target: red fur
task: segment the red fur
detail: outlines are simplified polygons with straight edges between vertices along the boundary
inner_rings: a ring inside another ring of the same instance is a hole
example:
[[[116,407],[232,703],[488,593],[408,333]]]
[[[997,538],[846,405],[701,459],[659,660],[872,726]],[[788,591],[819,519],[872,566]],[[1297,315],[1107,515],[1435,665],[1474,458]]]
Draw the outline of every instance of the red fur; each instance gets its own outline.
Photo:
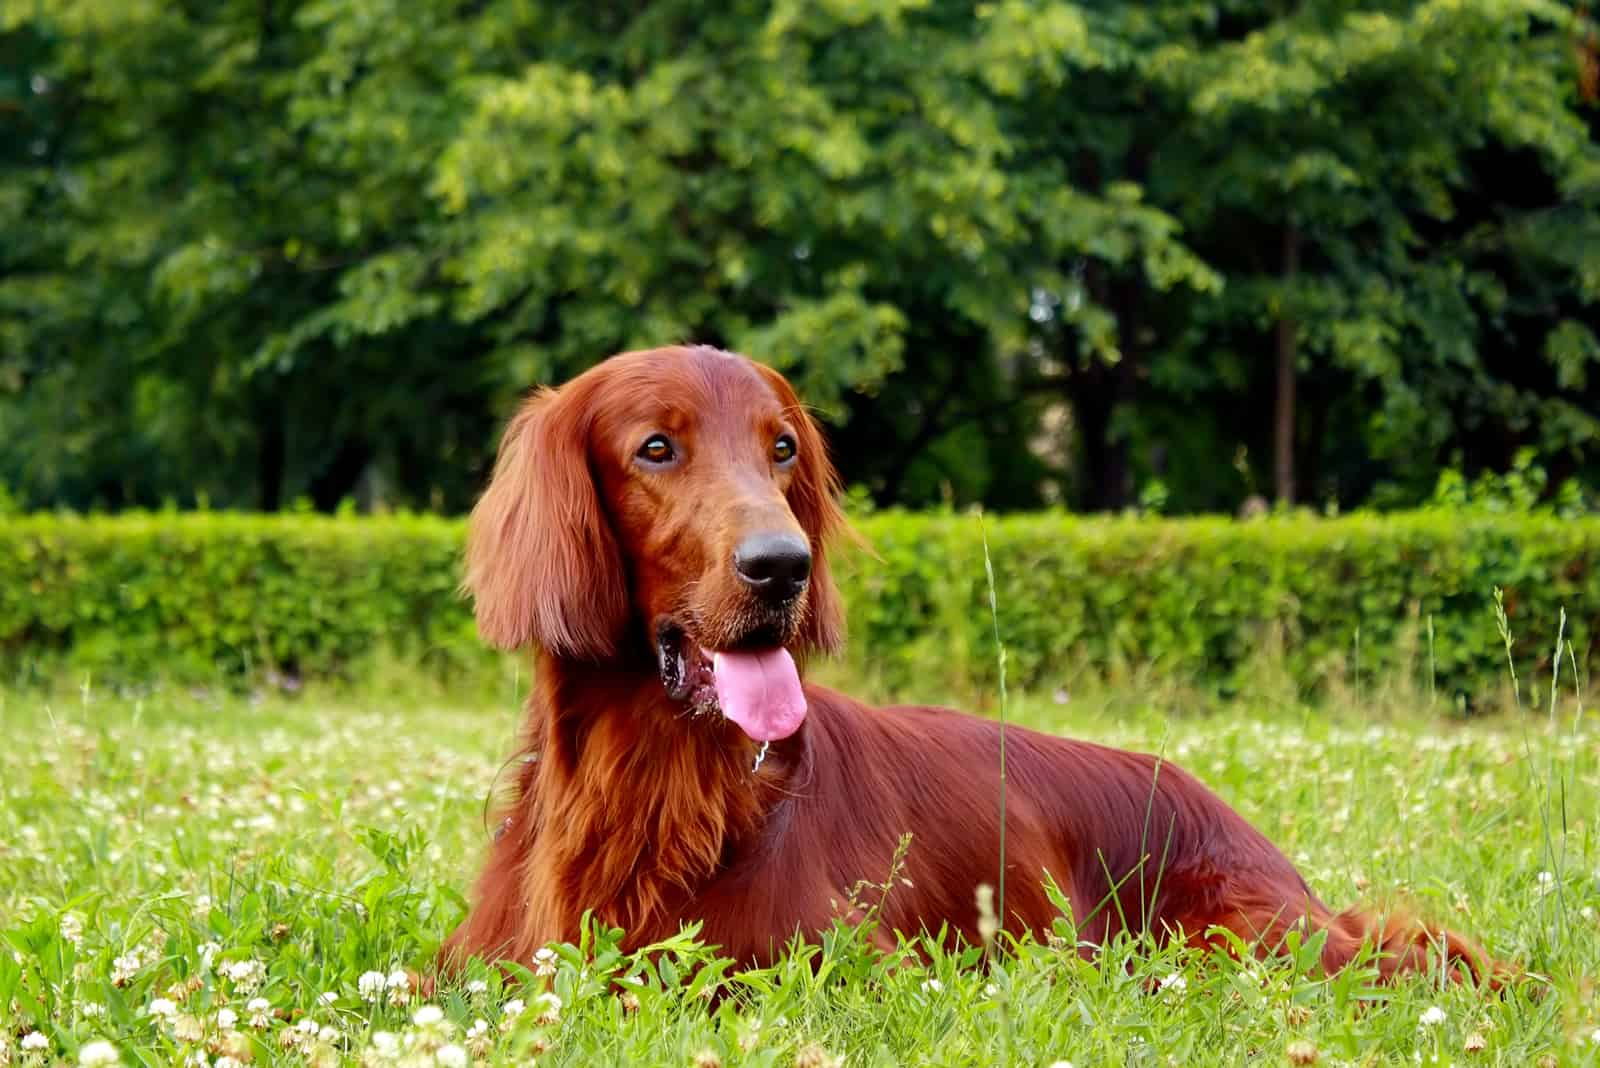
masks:
[[[735,537],[754,525],[795,524],[809,537],[816,560],[810,587],[786,641],[794,652],[835,649],[843,639],[842,612],[825,564],[826,540],[844,526],[820,434],[779,374],[716,350],[679,348],[616,356],[557,392],[539,395],[511,422],[492,483],[472,518],[467,577],[485,637],[502,646],[537,643],[537,686],[528,703],[525,745],[531,754],[477,887],[476,904],[442,953],[448,967],[468,955],[526,961],[546,941],[572,939],[585,909],[626,930],[628,946],[648,944],[702,919],[704,937],[743,962],[768,962],[792,936],[826,928],[860,880],[884,881],[902,835],[913,835],[902,884],[886,896],[881,917],[892,931],[939,930],[977,939],[976,885],[999,881],[998,725],[947,708],[873,708],[823,687],[807,686],[808,718],[752,772],[757,746],[721,717],[693,717],[665,694],[652,654],[652,620],[666,609],[694,614],[708,634],[730,633],[743,609],[727,560]],[[1222,927],[1271,954],[1293,928],[1328,931],[1321,963],[1336,971],[1374,943],[1385,975],[1424,967],[1436,948],[1457,973],[1497,982],[1502,969],[1467,939],[1409,921],[1357,911],[1332,914],[1278,849],[1189,773],[1154,758],[1012,727],[1007,731],[1006,928],[1044,933],[1058,914],[1043,890],[1047,872],[1067,895],[1083,943],[1098,944],[1124,928],[1211,944]],[[686,462],[669,475],[639,476],[629,464],[638,441],[660,428],[685,441]],[[781,426],[800,444],[795,470],[774,472],[764,443]]]
[[[534,396],[511,422],[502,440],[492,481],[471,516],[466,555],[466,586],[476,594],[475,608],[480,632],[492,644],[509,649],[524,646],[535,636],[552,651],[578,659],[602,659],[613,654],[629,608],[620,557],[600,509],[584,448],[592,416],[577,390],[560,405],[552,391]]]

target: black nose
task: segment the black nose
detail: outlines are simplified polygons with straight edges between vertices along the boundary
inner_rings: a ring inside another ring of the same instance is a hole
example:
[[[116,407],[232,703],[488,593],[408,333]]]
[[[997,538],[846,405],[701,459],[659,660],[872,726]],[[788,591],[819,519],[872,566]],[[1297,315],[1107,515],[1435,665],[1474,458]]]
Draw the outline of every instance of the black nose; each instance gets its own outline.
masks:
[[[791,533],[765,533],[748,536],[735,547],[733,562],[735,570],[741,579],[764,598],[776,602],[786,601],[796,596],[804,586],[811,572],[812,556],[806,539]]]

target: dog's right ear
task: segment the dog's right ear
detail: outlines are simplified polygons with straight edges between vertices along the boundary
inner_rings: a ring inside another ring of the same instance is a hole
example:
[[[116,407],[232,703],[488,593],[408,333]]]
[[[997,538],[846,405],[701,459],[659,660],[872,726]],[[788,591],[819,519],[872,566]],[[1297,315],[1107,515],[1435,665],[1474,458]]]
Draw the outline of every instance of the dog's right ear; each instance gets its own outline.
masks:
[[[490,484],[471,514],[468,528],[464,588],[473,595],[478,630],[486,642],[512,650],[534,641],[553,655],[588,660],[604,660],[615,653],[629,614],[627,586],[619,550],[600,503],[589,460],[588,444],[592,419],[587,392],[567,387],[560,390],[542,390],[527,401],[512,419],[502,439]]]

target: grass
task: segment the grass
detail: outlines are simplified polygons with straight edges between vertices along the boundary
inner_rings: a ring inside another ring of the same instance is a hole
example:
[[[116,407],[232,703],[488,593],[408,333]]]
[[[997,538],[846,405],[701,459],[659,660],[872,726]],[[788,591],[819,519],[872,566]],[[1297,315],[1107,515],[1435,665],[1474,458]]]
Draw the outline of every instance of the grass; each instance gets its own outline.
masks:
[[[485,969],[424,998],[392,973],[421,968],[456,918],[486,838],[483,802],[515,730],[516,697],[464,698],[402,682],[392,688],[247,699],[184,694],[129,697],[85,689],[59,696],[0,692],[0,933],[0,1064],[77,1063],[114,1055],[123,1064],[510,1064],[813,1065],[984,1064],[1051,1065],[1416,1064],[1600,1064],[1600,842],[1600,745],[1572,700],[1465,724],[1417,713],[1415,697],[1332,700],[1313,708],[1279,697],[1244,698],[1200,714],[1172,714],[1182,690],[1123,686],[1010,698],[1010,722],[1163,753],[1201,776],[1284,848],[1329,903],[1404,901],[1543,975],[1548,997],[1500,997],[1422,977],[1381,988],[1360,968],[1326,980],[1282,962],[1260,965],[1117,942],[1096,966],[1047,943],[1023,945],[882,962],[845,928],[763,972],[736,974],[685,936],[649,960],[616,953],[614,932],[588,931],[582,945],[560,947],[509,985]]]

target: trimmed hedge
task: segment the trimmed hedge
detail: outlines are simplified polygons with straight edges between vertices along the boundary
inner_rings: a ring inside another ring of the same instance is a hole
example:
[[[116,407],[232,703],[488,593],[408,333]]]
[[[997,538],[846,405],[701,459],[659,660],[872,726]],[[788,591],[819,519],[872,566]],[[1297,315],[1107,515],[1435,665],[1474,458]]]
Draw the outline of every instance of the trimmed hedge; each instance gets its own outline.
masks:
[[[1598,655],[1589,642],[1600,621],[1600,520],[1437,512],[1332,519],[1192,520],[1108,519],[1039,514],[986,520],[1009,677],[1018,686],[1052,685],[1078,668],[1142,664],[1228,688],[1240,684],[1266,644],[1279,645],[1291,679],[1307,688],[1350,677],[1358,654],[1363,680],[1404,670],[1426,686],[1431,616],[1433,665],[1441,692],[1479,693],[1503,684],[1506,660],[1493,613],[1492,588],[1504,587],[1519,672],[1547,676],[1561,608],[1580,663],[1587,669]],[[185,514],[83,518],[42,516],[0,521],[0,668],[8,679],[87,671],[106,681],[251,679],[273,669],[310,677],[347,675],[380,648],[444,673],[491,661],[474,634],[468,605],[456,594],[462,521],[424,517],[362,518]],[[845,549],[838,563],[850,616],[850,666],[894,687],[992,685],[996,671],[980,526],[975,516],[882,513],[858,521],[874,555]]]
[[[1390,680],[1403,671],[1422,689],[1429,685],[1429,622],[1434,676],[1440,693],[1484,694],[1507,681],[1506,654],[1495,618],[1493,590],[1502,587],[1519,674],[1547,678],[1561,610],[1567,611],[1566,635],[1586,669],[1598,657],[1589,640],[1600,624],[1600,521],[1434,511],[1324,519],[1307,516],[1241,522],[1220,518],[1165,520],[1028,515],[987,522],[1001,636],[1008,649],[1008,676],[1026,685],[1048,684],[1076,665],[1101,669],[1153,665],[1161,675],[1207,680],[1225,690],[1243,688],[1267,655],[1279,656],[1292,681],[1303,687]],[[981,685],[994,682],[995,662],[980,526],[973,517],[888,515],[865,525],[883,564],[851,569],[851,641],[898,652],[919,671],[954,662],[969,665]],[[891,673],[891,684],[916,677]]]
[[[461,522],[427,517],[356,519],[306,515],[268,516],[219,513],[187,513],[84,518],[45,516],[0,521],[0,667],[11,676],[50,676],[64,669],[115,682],[164,678],[187,681],[258,677],[269,670],[316,677],[343,674],[384,644],[403,656],[423,656],[441,665],[481,656],[468,610],[457,595]]]

